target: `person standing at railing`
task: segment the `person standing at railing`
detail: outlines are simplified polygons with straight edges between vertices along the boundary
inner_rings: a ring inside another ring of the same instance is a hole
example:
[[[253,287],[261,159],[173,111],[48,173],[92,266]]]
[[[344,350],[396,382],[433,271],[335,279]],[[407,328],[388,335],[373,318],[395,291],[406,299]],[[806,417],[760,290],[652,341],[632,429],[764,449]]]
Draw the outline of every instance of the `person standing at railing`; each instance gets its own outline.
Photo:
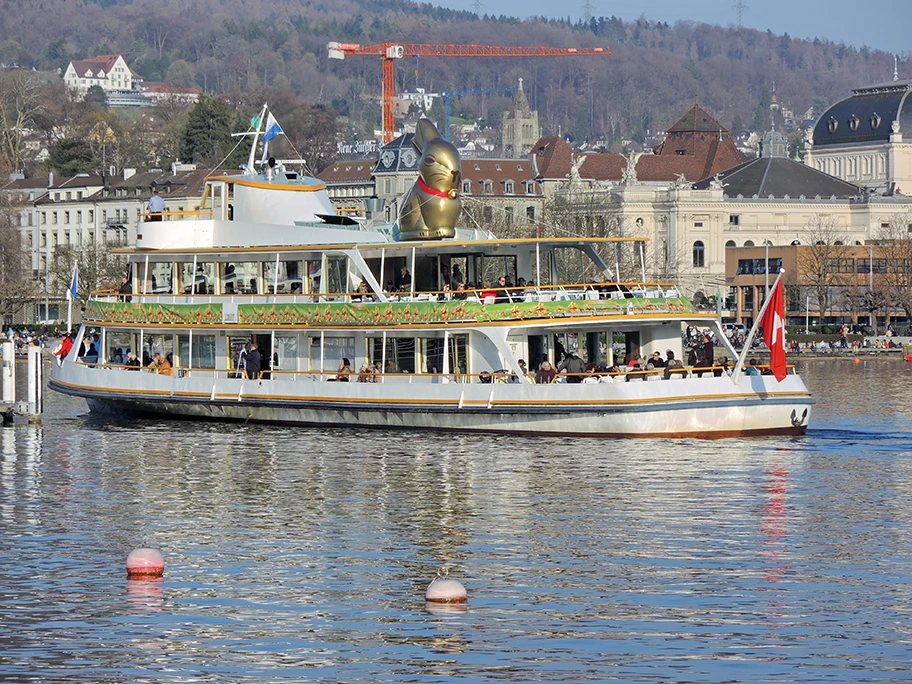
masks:
[[[119,289],[119,293],[123,302],[132,302],[132,286],[129,278],[126,274],[122,278],[122,283]]]
[[[150,215],[149,221],[162,221],[162,214],[165,209],[165,202],[156,189],[153,192],[148,204],[147,208]]]

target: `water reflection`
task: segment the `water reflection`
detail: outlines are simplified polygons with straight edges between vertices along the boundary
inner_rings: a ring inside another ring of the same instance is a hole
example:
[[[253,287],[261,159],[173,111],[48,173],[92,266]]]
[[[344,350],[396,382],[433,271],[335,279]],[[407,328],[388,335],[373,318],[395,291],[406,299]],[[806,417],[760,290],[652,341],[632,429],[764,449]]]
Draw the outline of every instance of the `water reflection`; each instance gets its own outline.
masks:
[[[813,428],[806,437],[745,440],[605,441],[315,430],[91,417],[77,401],[50,394],[44,425],[0,430],[0,558],[0,619],[6,627],[0,677],[20,681],[395,681],[444,679],[686,681],[902,681],[904,677],[912,519],[908,393],[912,376],[905,368],[813,362],[803,371],[818,400]],[[442,564],[471,592],[467,613],[425,606],[423,592]],[[162,582],[124,582],[124,558],[139,545],[160,548],[168,566]]]

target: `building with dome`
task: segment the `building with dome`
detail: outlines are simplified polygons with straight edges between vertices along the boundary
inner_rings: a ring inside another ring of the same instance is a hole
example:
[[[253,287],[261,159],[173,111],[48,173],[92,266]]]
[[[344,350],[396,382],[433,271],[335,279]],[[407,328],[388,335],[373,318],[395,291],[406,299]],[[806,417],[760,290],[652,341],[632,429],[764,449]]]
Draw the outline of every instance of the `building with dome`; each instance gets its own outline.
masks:
[[[892,81],[853,90],[852,96],[832,105],[818,120],[807,146],[806,163],[816,169],[863,187],[869,192],[883,195],[912,194],[912,79]]]

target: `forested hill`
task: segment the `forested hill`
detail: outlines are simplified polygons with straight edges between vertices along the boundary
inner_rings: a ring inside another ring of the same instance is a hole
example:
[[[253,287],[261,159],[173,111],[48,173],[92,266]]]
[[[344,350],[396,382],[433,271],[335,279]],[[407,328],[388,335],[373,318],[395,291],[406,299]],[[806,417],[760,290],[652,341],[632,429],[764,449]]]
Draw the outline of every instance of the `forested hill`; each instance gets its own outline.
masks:
[[[812,105],[819,115],[825,106],[848,95],[852,88],[892,78],[893,58],[885,52],[836,44],[824,39],[801,40],[750,30],[689,23],[624,22],[615,18],[598,18],[586,23],[484,16],[399,0],[6,0],[0,18],[0,62],[44,69],[65,69],[70,59],[120,52],[143,78],[190,85],[240,101],[264,86],[290,91],[309,102],[331,105],[365,131],[379,122],[380,60],[375,57],[350,57],[342,61],[327,59],[326,43],[331,40],[371,43],[386,41],[558,46],[607,46],[614,53],[608,57],[540,58],[407,58],[397,64],[397,89],[424,87],[435,91],[513,86],[521,76],[531,105],[539,110],[545,133],[573,134],[577,140],[636,138],[649,129],[663,129],[697,101],[735,131],[769,127],[769,102],[774,86],[778,100],[801,116]],[[489,103],[484,115],[496,122],[507,97]]]

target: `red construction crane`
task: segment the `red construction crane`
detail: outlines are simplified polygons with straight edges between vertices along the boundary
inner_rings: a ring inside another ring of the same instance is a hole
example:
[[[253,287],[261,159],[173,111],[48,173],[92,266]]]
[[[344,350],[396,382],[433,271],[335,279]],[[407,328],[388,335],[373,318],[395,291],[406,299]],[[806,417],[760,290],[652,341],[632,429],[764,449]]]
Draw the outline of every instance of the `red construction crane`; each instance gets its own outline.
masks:
[[[376,55],[382,58],[382,114],[383,144],[391,141],[394,136],[394,97],[395,93],[394,66],[395,60],[410,56],[465,57],[499,57],[611,55],[609,48],[558,48],[534,46],[499,46],[440,44],[416,44],[387,42],[368,46],[352,43],[329,42],[328,47],[329,57],[335,59],[344,59],[346,55]]]

